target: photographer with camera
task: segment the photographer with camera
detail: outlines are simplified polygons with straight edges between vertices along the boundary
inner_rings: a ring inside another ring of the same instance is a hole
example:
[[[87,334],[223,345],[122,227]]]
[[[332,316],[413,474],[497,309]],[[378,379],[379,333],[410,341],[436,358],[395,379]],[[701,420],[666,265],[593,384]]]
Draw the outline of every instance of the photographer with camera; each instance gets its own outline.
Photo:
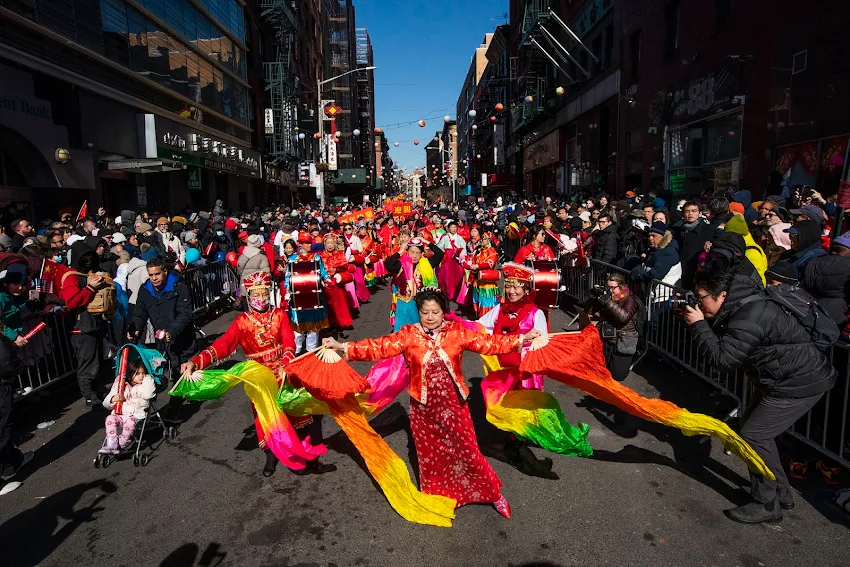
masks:
[[[628,376],[633,358],[636,353],[641,323],[644,317],[644,307],[639,299],[632,294],[626,283],[624,275],[619,273],[609,273],[605,287],[596,286],[590,290],[592,298],[589,310],[600,314],[599,328],[603,343],[606,366],[615,380],[622,381]]]
[[[775,522],[782,518],[782,510],[793,507],[793,497],[774,439],[785,431],[817,403],[836,382],[837,374],[828,359],[814,343],[812,333],[804,326],[804,322],[767,295],[753,278],[716,263],[709,263],[694,279],[694,305],[685,305],[681,311],[703,360],[720,371],[733,372],[743,368],[756,391],[743,415],[740,434],[763,459],[777,479],[770,480],[758,474],[750,473],[753,502],[727,511],[726,515],[732,520],[743,523]]]

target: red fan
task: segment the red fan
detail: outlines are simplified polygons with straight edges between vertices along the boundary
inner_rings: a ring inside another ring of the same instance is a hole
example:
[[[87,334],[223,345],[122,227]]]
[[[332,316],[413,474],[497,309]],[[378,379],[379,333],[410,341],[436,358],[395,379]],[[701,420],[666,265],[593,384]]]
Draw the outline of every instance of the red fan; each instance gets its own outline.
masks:
[[[348,395],[362,392],[368,388],[369,383],[352,368],[332,349],[321,348],[316,351],[310,352],[295,359],[286,365],[285,372],[293,376],[313,395],[324,400],[342,399]]]

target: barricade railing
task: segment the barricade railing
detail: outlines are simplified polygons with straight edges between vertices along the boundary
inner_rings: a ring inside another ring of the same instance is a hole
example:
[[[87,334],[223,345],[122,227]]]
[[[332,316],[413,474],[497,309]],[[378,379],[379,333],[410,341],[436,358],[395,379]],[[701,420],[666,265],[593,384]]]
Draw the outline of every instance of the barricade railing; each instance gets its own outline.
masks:
[[[652,349],[689,372],[705,381],[735,401],[736,408],[727,415],[726,419],[738,416],[753,394],[752,385],[744,371],[724,372],[718,371],[695,345],[684,321],[671,305],[671,299],[685,291],[653,279],[640,293],[646,304],[645,344],[647,349]],[[814,407],[795,423],[788,433],[820,453],[850,468],[850,422],[848,415],[850,408],[850,345],[840,342],[831,348],[828,355],[838,373],[838,382]],[[589,291],[593,285],[604,285],[605,274],[623,269],[591,260],[589,267],[573,266],[562,266],[562,277],[569,296],[581,301],[589,298]],[[640,289],[640,285],[633,283],[629,287]]]
[[[181,274],[189,289],[194,314],[197,315],[208,311],[213,307],[230,300],[235,296],[239,286],[238,278],[233,268],[223,261],[208,263],[202,267],[187,269]]]
[[[29,313],[24,319],[24,333],[28,332],[42,322],[46,324],[46,328],[32,337],[27,345],[19,349],[18,353],[24,365],[18,380],[18,391],[25,395],[38,391],[52,383],[76,374],[77,362],[71,340],[73,328],[76,322],[76,314],[65,310],[46,313]],[[189,290],[193,311],[196,316],[202,314],[215,307],[230,301],[238,288],[238,280],[232,267],[223,262],[214,262],[204,266],[183,271],[182,277]],[[107,323],[104,336],[103,359],[107,358],[109,351],[125,342],[123,321],[119,320]]]

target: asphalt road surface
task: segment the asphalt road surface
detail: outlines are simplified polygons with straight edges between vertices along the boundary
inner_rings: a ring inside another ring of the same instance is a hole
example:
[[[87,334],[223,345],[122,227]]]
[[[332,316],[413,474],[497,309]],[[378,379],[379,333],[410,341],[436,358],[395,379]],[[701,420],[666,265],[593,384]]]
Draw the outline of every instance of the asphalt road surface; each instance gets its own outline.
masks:
[[[18,490],[0,498],[0,565],[216,566],[528,566],[847,566],[850,547],[847,519],[827,502],[830,489],[813,481],[796,494],[797,506],[777,525],[742,526],[727,520],[721,511],[744,501],[745,467],[734,457],[724,455],[718,443],[702,443],[665,427],[615,416],[610,409],[550,380],[546,388],[559,399],[569,421],[590,423],[594,458],[569,458],[551,454],[559,481],[527,477],[498,458],[503,437],[484,421],[480,390],[474,389],[471,403],[481,444],[504,483],[503,492],[513,507],[513,519],[505,520],[489,504],[461,507],[451,529],[408,524],[393,511],[353,453],[353,448],[329,417],[322,426],[329,450],[323,460],[337,465],[338,471],[320,476],[297,477],[281,466],[270,479],[260,475],[264,457],[256,445],[249,403],[239,387],[220,401],[204,404],[181,426],[178,438],[157,448],[148,467],[134,467],[131,461],[117,461],[107,469],[94,469],[93,460],[102,441],[104,411],[87,411],[75,397],[73,384],[21,409],[17,434],[24,436],[23,449],[36,449],[36,457]],[[626,382],[646,396],[660,396],[695,410],[721,415],[729,404],[697,380],[649,359]],[[406,415],[407,394],[371,422],[408,464],[414,452]],[[382,290],[363,308],[350,338],[376,337],[388,331],[389,292]],[[467,353],[463,371],[474,386],[482,374],[479,356]],[[204,328],[211,337],[223,332],[234,316],[227,314]],[[562,314],[553,315],[553,331],[564,323]],[[37,422],[56,420],[49,428],[36,429]],[[364,375],[366,364],[354,365]]]

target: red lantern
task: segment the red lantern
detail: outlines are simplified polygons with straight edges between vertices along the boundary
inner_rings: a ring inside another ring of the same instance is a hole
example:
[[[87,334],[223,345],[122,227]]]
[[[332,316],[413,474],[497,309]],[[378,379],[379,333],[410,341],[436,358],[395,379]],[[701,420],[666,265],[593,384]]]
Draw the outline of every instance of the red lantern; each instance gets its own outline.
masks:
[[[231,266],[235,268],[237,267],[238,263],[238,256],[235,251],[231,251],[227,253],[225,258],[227,263]]]
[[[316,132],[314,135],[314,138],[319,139],[322,137],[320,133]]]
[[[497,103],[495,106],[496,113],[497,112],[502,112],[504,109],[504,105],[501,103]]]
[[[382,134],[382,129],[380,127],[376,127],[374,130],[374,133],[379,135]]]
[[[414,145],[419,145],[419,140],[414,140]]]
[[[491,116],[490,119],[491,122],[494,123],[496,122],[497,118],[495,116]]]
[[[426,121],[424,120],[420,120],[418,123],[419,126],[421,127],[425,127],[426,125]]]

